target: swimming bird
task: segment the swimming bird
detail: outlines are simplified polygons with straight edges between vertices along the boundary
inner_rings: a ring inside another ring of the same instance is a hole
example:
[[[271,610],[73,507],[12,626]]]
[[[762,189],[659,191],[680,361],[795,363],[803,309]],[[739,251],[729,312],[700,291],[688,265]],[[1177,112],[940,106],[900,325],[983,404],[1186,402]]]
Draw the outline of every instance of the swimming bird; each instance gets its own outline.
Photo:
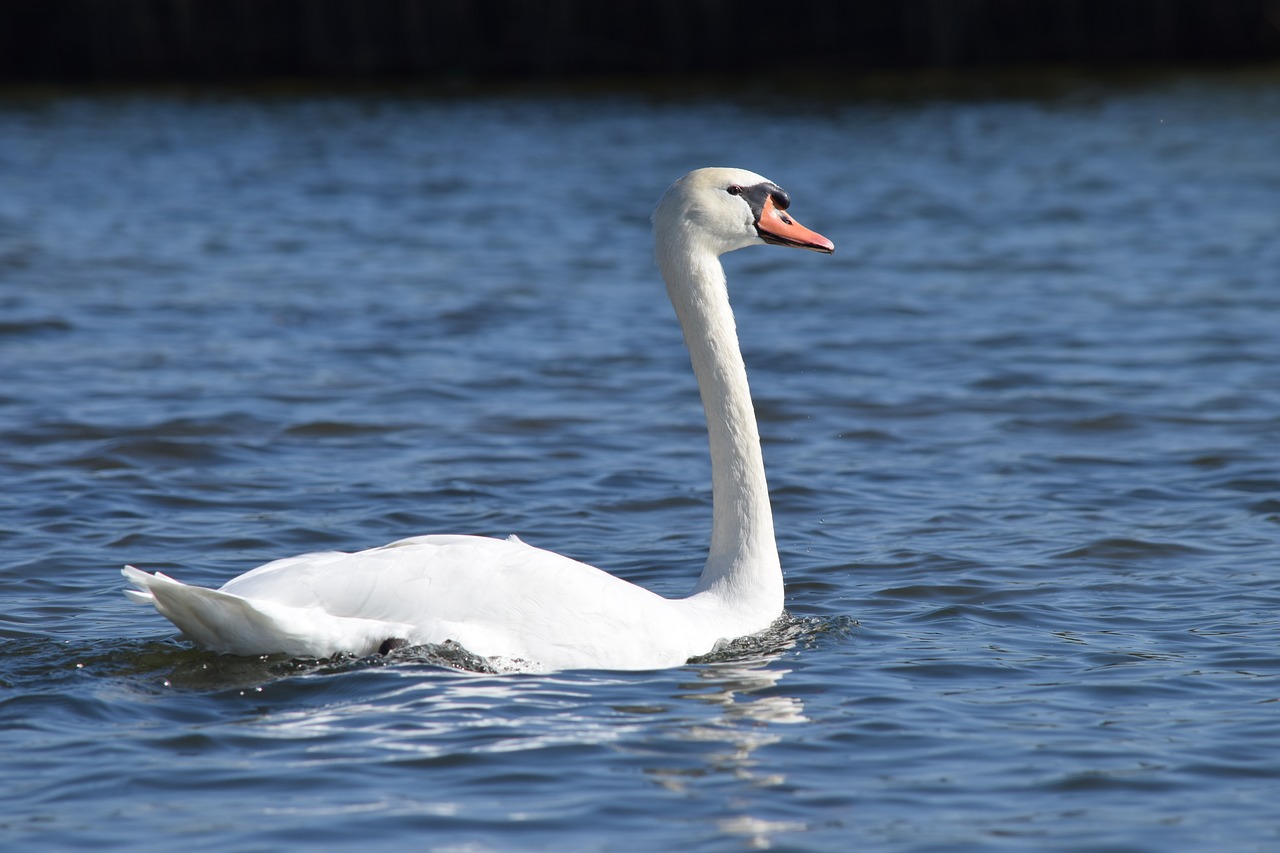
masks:
[[[571,669],[644,670],[677,666],[728,641],[765,631],[783,614],[783,584],[757,424],[719,255],[749,246],[769,244],[833,253],[833,243],[789,215],[790,196],[771,180],[743,169],[703,168],[684,175],[665,192],[653,215],[655,254],[689,351],[706,416],[712,467],[713,504],[710,552],[690,595],[670,600],[594,567],[520,541],[469,535],[425,535],[358,552],[311,553],[270,562],[233,579],[217,590],[183,584],[163,574],[124,567],[132,601],[152,605],[196,645],[220,653],[325,658],[341,652],[364,656],[400,646],[454,643],[505,671],[547,671]]]

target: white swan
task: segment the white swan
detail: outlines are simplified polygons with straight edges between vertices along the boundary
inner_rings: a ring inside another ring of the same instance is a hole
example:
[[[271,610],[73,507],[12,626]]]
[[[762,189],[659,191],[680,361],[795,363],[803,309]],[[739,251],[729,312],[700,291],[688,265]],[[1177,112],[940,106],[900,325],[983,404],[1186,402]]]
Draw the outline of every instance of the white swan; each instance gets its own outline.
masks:
[[[654,213],[656,255],[689,349],[708,424],[713,480],[713,523],[709,556],[693,592],[684,599],[669,600],[598,569],[518,541],[459,535],[425,535],[356,553],[314,553],[271,562],[231,580],[219,590],[188,586],[161,574],[125,567],[132,601],[152,604],[194,643],[219,653],[326,657],[341,651],[363,656],[400,645],[455,643],[507,670],[615,669],[628,670],[667,668],[712,651],[719,643],[766,630],[783,612],[783,586],[757,426],[719,254],[764,242],[833,253],[832,242],[800,225],[785,212],[790,198],[777,185],[750,171],[710,167],[688,173],[668,189]]]

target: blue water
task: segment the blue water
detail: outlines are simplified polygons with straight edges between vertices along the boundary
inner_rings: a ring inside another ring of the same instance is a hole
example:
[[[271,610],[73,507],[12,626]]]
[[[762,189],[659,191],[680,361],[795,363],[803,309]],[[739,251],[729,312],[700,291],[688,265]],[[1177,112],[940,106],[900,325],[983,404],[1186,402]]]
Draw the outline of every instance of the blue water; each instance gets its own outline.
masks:
[[[1242,73],[934,91],[922,86],[817,91],[439,96],[404,93],[3,95],[0,107],[0,848],[16,850],[457,850],[1264,851],[1280,846],[1280,76]],[[325,661],[230,659],[190,649],[155,612],[126,603],[118,570],[126,562],[210,586],[272,558],[317,549],[358,549],[425,532],[512,533],[676,596],[689,590],[708,543],[709,471],[700,406],[675,321],[652,261],[647,216],[666,184],[688,169],[712,163],[753,168],[789,189],[797,218],[836,241],[835,257],[760,247],[728,257],[732,293],[758,408],[788,589],[789,624],[768,642],[664,672],[499,676],[460,671],[432,655]]]

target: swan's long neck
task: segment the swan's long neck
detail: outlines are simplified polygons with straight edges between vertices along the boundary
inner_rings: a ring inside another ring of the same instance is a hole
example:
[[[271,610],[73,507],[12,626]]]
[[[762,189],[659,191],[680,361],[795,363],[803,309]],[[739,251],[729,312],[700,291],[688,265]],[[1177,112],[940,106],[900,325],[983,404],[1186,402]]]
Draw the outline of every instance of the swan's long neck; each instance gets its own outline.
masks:
[[[689,350],[707,421],[713,478],[713,522],[709,556],[694,593],[707,593],[734,607],[777,615],[782,609],[783,585],[758,429],[727,290],[724,270],[715,252],[686,240],[659,241],[657,256]]]

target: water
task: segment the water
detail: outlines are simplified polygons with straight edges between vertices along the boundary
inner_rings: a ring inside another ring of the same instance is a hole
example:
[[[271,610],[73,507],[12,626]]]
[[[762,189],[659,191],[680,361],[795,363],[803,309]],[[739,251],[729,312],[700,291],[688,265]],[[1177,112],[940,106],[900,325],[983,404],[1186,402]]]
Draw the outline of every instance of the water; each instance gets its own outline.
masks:
[[[1280,841],[1280,334],[1280,80],[1242,74],[970,93],[607,95],[8,96],[0,105],[0,838],[5,849],[373,850],[1273,850]],[[705,164],[737,164],[766,174],[792,192],[796,217],[835,240],[835,257],[763,248],[738,252],[727,264],[765,441],[791,620],[771,642],[670,671],[503,677],[459,671],[429,655],[321,662],[217,658],[176,641],[162,618],[125,602],[118,567],[127,562],[211,586],[270,558],[323,548],[357,549],[424,532],[514,533],[675,596],[688,590],[708,542],[709,474],[701,414],[677,328],[651,261],[647,214],[673,177]]]

